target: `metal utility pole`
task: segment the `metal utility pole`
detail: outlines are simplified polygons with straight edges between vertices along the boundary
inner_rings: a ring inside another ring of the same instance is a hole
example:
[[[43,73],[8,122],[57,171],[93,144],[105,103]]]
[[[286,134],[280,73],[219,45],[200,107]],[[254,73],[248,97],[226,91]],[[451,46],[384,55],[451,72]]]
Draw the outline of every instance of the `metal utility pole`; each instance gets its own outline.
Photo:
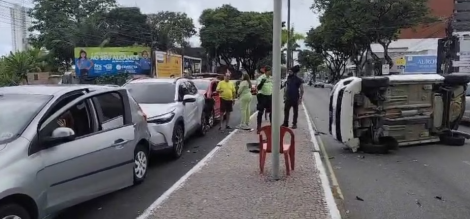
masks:
[[[287,68],[288,70],[291,66],[292,65],[291,60],[291,48],[290,44],[291,32],[291,23],[290,19],[291,15],[291,0],[288,0],[287,3],[287,31],[288,29],[287,35],[287,39],[286,43],[287,47],[287,55],[286,60],[287,64]]]
[[[272,158],[273,180],[280,180],[279,173],[279,167],[280,145],[280,136],[281,100],[281,92],[279,88],[281,87],[281,52],[282,18],[282,0],[273,0],[274,5],[273,16],[273,48],[272,52],[273,56],[272,61],[272,71],[273,87],[274,87],[272,95],[272,125],[271,123],[272,133],[271,139],[272,145]]]

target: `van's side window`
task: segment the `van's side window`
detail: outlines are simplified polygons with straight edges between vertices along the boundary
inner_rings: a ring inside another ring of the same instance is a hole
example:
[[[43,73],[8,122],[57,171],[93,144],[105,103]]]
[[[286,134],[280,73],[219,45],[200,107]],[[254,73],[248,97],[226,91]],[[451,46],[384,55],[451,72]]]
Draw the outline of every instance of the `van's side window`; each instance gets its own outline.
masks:
[[[94,97],[94,101],[98,103],[97,110],[99,112],[101,109],[101,113],[98,113],[100,119],[101,126],[102,130],[106,130],[115,128],[120,127],[124,125],[124,106],[122,98],[119,93],[108,93],[104,94]]]

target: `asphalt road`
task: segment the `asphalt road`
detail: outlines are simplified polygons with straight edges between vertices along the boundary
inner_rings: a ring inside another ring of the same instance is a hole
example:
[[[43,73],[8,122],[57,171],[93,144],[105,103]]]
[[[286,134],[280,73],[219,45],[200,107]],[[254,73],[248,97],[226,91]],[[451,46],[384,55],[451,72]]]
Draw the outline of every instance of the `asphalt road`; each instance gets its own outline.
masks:
[[[323,157],[331,162],[333,171],[344,197],[343,201],[339,205],[344,214],[344,218],[360,219],[470,219],[470,141],[464,147],[456,147],[434,144],[406,147],[387,155],[376,155],[357,153],[353,153],[347,150],[328,134],[328,115],[329,89],[306,87],[304,101],[312,119],[318,130],[326,134],[320,135],[328,154]],[[470,132],[470,128],[461,126],[461,130]],[[357,200],[357,196],[364,201]]]
[[[178,160],[170,160],[161,155],[154,156],[150,162],[146,181],[142,184],[137,186],[124,189],[96,199],[92,200],[71,208],[59,215],[58,219],[135,219],[160,196],[203,158],[223,139],[230,133],[228,132],[219,132],[215,126],[205,137],[191,137],[185,144],[185,149],[186,153]],[[240,113],[238,104],[235,104],[231,120],[231,126],[234,127],[240,123]],[[255,109],[255,101],[253,101],[251,107],[253,112]]]

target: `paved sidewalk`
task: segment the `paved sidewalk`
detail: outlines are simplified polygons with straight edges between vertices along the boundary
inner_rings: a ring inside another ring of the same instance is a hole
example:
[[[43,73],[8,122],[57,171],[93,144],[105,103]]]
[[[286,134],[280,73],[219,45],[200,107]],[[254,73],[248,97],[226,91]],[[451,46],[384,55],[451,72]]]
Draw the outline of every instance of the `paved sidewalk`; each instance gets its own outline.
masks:
[[[271,170],[271,155],[268,155],[264,175],[259,175],[259,154],[247,152],[246,143],[258,141],[256,133],[245,131],[235,131],[228,140],[213,153],[211,159],[201,161],[201,165],[179,186],[169,190],[158,200],[140,218],[159,219],[163,218],[180,219],[207,219],[211,218],[218,219],[222,218],[231,219],[262,219],[266,218],[281,219],[340,219],[335,204],[326,203],[324,188],[327,182],[322,182],[319,170],[323,169],[324,174],[323,166],[318,168],[315,159],[319,159],[318,155],[314,155],[314,148],[306,115],[303,107],[299,107],[299,120],[298,129],[294,130],[296,137],[296,168],[290,176],[279,181],[270,181]],[[284,158],[280,156],[281,175],[285,176]],[[255,128],[255,116],[251,121],[251,126]]]

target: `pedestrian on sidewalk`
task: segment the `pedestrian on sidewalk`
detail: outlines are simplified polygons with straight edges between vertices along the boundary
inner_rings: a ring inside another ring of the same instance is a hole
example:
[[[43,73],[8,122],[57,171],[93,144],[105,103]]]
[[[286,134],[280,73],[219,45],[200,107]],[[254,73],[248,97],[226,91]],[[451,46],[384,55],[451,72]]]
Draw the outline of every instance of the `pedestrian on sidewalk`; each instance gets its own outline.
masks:
[[[297,128],[298,110],[299,106],[301,103],[304,91],[303,88],[303,80],[296,74],[301,70],[298,64],[289,70],[285,88],[284,93],[284,119],[283,126],[288,128],[290,108],[294,109],[293,110],[293,119],[292,128],[295,129]]]
[[[241,82],[240,82],[238,90],[238,95],[240,102],[241,118],[241,122],[239,126],[238,127],[239,129],[248,130],[252,130],[249,126],[250,114],[250,107],[252,98],[251,89],[252,86],[250,78],[248,74],[249,73],[243,73]]]
[[[235,86],[230,80],[231,75],[227,70],[227,72],[224,77],[224,80],[219,82],[217,86],[216,90],[219,94],[220,98],[220,111],[222,115],[225,113],[225,129],[232,129],[229,125],[230,119],[230,115],[233,110],[233,106],[235,101],[236,93]],[[223,121],[224,120],[220,121],[220,125],[219,130],[223,130]]]
[[[261,129],[261,126],[263,117],[263,113],[269,113],[270,123],[272,120],[271,112],[272,102],[272,86],[273,88],[271,73],[269,67],[265,67],[260,71],[265,74],[263,74],[258,77],[257,82],[257,86],[258,92],[257,97],[258,101],[257,108],[258,112],[257,119],[257,132],[259,133]]]

